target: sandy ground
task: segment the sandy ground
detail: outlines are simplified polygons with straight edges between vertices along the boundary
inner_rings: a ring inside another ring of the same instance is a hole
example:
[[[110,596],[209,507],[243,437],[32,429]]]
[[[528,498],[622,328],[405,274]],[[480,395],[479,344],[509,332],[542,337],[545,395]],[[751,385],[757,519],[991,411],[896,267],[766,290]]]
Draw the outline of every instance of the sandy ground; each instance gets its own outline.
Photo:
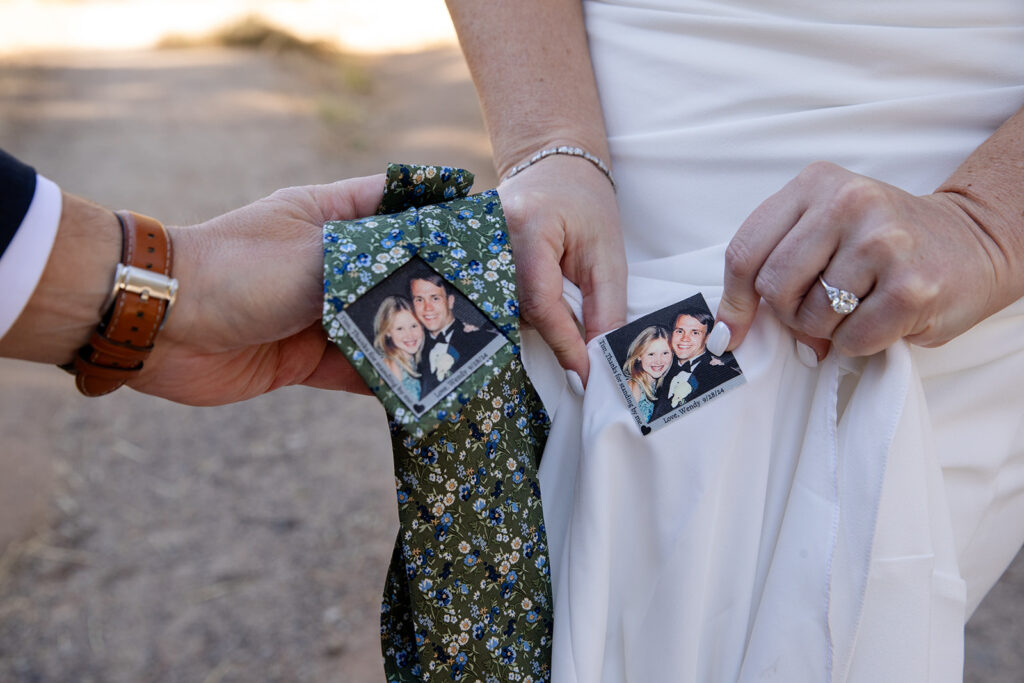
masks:
[[[390,457],[383,413],[374,400],[292,387],[228,408],[192,409],[126,391],[98,400],[76,396],[69,378],[56,369],[0,361],[0,515],[9,529],[22,528],[37,514],[33,534],[23,535],[0,558],[0,682],[89,682],[382,681],[377,635],[378,598],[396,527]],[[379,172],[388,160],[454,164],[478,171],[478,190],[494,185],[487,145],[469,78],[457,50],[447,48],[411,54],[352,59],[340,65],[314,62],[305,57],[219,49],[17,55],[0,59],[0,145],[34,164],[63,187],[114,207],[129,207],[175,224],[199,221],[285,186]],[[1024,604],[1024,566],[1018,563],[990,597],[969,628],[967,681],[1000,682],[1024,679],[1024,656],[1014,618]]]

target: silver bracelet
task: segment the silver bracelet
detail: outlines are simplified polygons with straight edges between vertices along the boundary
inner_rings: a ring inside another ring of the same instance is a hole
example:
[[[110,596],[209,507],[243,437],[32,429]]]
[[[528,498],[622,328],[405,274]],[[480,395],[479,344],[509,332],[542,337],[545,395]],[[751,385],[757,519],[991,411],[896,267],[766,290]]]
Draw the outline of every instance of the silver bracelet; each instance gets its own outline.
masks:
[[[579,147],[560,146],[541,150],[525,162],[513,168],[505,175],[504,180],[508,180],[539,161],[547,157],[555,155],[565,155],[583,158],[595,165],[608,179],[615,190],[616,184],[608,167],[601,159],[594,155]]]

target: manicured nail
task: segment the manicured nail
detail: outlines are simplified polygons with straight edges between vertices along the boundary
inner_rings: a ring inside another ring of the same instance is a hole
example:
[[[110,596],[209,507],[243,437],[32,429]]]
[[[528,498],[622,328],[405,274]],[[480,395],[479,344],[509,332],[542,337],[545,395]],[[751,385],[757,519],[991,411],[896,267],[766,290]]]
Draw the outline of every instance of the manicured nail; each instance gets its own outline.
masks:
[[[807,367],[812,369],[817,367],[818,363],[817,353],[808,345],[800,341],[796,341],[796,352],[799,360]]]
[[[731,332],[728,326],[722,321],[717,321],[714,326],[706,341],[706,347],[713,355],[718,356],[722,355],[725,351],[731,339]]]
[[[577,372],[570,370],[566,370],[566,376],[569,388],[572,393],[578,397],[584,397],[584,387],[581,379]]]

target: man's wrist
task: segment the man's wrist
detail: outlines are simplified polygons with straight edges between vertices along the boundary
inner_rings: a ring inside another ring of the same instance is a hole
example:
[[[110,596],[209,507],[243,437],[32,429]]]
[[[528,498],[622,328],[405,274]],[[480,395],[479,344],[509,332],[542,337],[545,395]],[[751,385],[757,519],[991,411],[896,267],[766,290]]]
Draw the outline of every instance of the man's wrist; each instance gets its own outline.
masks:
[[[115,270],[120,258],[121,234],[119,222],[113,212],[73,195],[63,193],[61,217],[56,238],[44,271],[25,309],[0,343],[0,355],[32,361],[60,364],[70,362],[77,348],[85,344],[101,318],[101,309],[112,284]]]

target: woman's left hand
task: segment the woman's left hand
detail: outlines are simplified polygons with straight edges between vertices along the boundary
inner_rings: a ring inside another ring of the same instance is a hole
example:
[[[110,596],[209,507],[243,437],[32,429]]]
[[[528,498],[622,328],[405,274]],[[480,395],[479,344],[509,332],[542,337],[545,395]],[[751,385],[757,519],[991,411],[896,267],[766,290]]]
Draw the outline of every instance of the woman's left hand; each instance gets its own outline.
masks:
[[[860,356],[876,353],[902,338],[922,346],[940,346],[1022,295],[1019,256],[1021,250],[1019,230],[1006,229],[1007,211],[971,190],[971,183],[948,184],[934,194],[917,197],[887,184],[851,172],[831,163],[812,163],[780,191],[761,204],[742,225],[727,249],[723,298],[717,316],[732,332],[730,349],[739,345],[749,330],[761,297],[798,340],[811,346],[821,359],[831,343],[843,355]],[[844,314],[834,311],[819,276],[828,284],[856,295],[861,300],[851,313]]]

